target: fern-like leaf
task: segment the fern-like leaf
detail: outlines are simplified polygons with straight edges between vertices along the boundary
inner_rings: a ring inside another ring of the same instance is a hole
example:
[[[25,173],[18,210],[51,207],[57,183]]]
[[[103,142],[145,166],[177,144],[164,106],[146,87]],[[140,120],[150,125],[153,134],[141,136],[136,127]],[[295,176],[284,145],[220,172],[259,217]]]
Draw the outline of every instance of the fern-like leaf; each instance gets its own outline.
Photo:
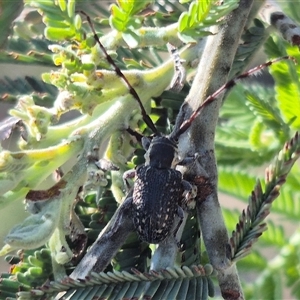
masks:
[[[6,43],[11,30],[11,25],[13,20],[22,12],[23,6],[23,1],[18,0],[16,1],[3,1],[1,4],[1,11],[0,26],[1,30],[0,39],[0,49],[4,47],[5,43]]]
[[[106,273],[92,273],[89,277],[84,280],[74,280],[68,277],[59,282],[52,282],[39,289],[32,290],[29,292],[19,292],[18,297],[25,299],[43,299],[46,295],[49,297],[55,295],[57,292],[66,291],[57,295],[55,299],[70,299],[74,300],[79,299],[84,300],[95,299],[94,297],[114,299],[140,299],[144,297],[151,299],[185,299],[187,295],[195,295],[195,299],[205,299],[214,295],[213,285],[211,277],[215,275],[211,265],[202,266],[198,265],[190,268],[186,267],[163,270],[159,272],[150,271],[150,273],[142,273],[136,270],[132,273],[115,271]]]
[[[0,99],[7,101],[14,101],[18,99],[22,95],[32,94],[33,97],[37,104],[41,103],[43,101],[44,106],[46,104],[53,103],[55,98],[57,94],[57,90],[54,86],[46,84],[39,79],[33,77],[27,76],[24,78],[11,79],[11,78],[5,76],[4,79],[0,79]]]
[[[240,44],[237,50],[236,56],[231,69],[229,76],[229,78],[233,78],[237,75],[242,73],[253,57],[256,53],[257,48],[264,43],[269,34],[265,28],[262,22],[257,19],[255,19],[253,23],[255,24],[253,26],[246,30],[242,37],[243,43]]]
[[[285,144],[283,149],[276,158],[273,164],[266,171],[265,178],[266,184],[264,193],[260,181],[257,182],[254,190],[249,198],[249,204],[246,211],[244,210],[237,225],[236,230],[232,233],[232,237],[230,239],[232,260],[235,261],[249,254],[249,252],[253,244],[266,228],[266,224],[262,223],[268,214],[269,214],[272,203],[279,195],[279,190],[285,181],[288,174],[291,168],[300,155],[300,138],[297,132],[292,140]]]
[[[300,93],[300,84],[299,79],[300,69],[299,65],[296,65],[292,63],[286,64],[279,64],[270,68],[273,76],[276,82],[276,100],[278,101],[278,105],[281,110],[281,112],[285,119],[285,122],[289,124],[292,128],[296,129],[300,129],[300,121],[298,117],[300,113],[300,103],[295,99],[299,99]],[[265,49],[268,55],[272,57],[279,55],[286,54],[293,56],[297,60],[295,61],[300,61],[300,55],[298,49],[294,47],[291,47],[288,43],[281,41],[275,41],[270,37],[265,45]]]
[[[220,191],[240,199],[247,199],[249,194],[251,191],[256,180],[255,176],[248,173],[246,173],[236,169],[225,168],[219,167],[219,183],[218,181],[219,189]]]

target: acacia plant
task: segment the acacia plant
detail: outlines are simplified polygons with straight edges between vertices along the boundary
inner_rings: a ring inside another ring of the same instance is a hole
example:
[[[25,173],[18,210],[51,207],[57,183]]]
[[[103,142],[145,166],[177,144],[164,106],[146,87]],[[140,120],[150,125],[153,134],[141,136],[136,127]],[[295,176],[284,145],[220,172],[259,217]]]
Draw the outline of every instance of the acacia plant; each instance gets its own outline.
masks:
[[[0,87],[2,101],[10,101],[16,105],[8,112],[11,117],[1,122],[0,135],[2,141],[18,134],[17,150],[0,148],[0,208],[10,205],[23,205],[24,200],[30,216],[11,229],[0,252],[12,266],[9,272],[1,274],[0,289],[2,299],[62,299],[138,299],[144,296],[153,299],[206,299],[215,293],[226,299],[282,299],[286,292],[300,299],[299,262],[299,227],[300,209],[299,166],[294,164],[300,154],[300,137],[299,68],[295,62],[299,61],[300,28],[299,1],[286,1],[280,8],[269,2],[245,0],[161,1],[118,1],[110,6],[100,1],[58,0],[26,0],[22,1],[1,1],[1,41],[0,63],[7,63],[45,66],[50,69],[40,77],[3,78]],[[179,137],[179,151],[182,157],[198,154],[193,165],[181,170],[184,177],[198,187],[194,208],[185,209],[185,226],[179,242],[172,234],[158,245],[149,245],[139,240],[132,224],[132,212],[123,205],[131,194],[124,185],[122,176],[125,171],[144,163],[144,148],[126,129],[131,128],[144,135],[152,134],[142,119],[140,106],[104,55],[94,37],[93,27],[108,53],[134,88],[159,131],[165,133],[181,125],[204,100],[229,80],[243,73],[259,50],[263,49],[267,60],[290,56],[269,66],[274,81],[271,85],[259,80],[247,79],[222,93],[211,103],[205,106],[190,128]],[[245,202],[243,211],[221,206],[218,199],[218,191]],[[178,68],[174,70],[174,58],[167,51],[166,43],[178,47],[180,58],[175,58]],[[56,181],[43,190],[39,185],[54,173]],[[171,81],[185,84],[180,91],[169,89]],[[278,219],[287,221],[292,234],[288,235]],[[274,258],[266,256],[265,246],[272,247]],[[264,220],[270,213],[280,215],[277,219]],[[268,165],[264,178],[257,170]],[[85,13],[90,16],[92,24],[88,24]],[[16,255],[7,253],[19,249]]]

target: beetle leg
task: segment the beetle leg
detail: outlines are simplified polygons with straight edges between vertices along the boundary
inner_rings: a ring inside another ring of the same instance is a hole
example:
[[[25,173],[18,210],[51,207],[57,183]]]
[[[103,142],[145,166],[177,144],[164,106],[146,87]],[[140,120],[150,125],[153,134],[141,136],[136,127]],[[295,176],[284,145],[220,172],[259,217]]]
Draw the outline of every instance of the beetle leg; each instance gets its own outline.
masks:
[[[180,238],[182,234],[185,223],[186,222],[183,222],[186,216],[186,214],[181,206],[178,206],[177,211],[177,215],[179,218],[179,220],[174,230],[174,235],[178,248],[180,245]]]
[[[196,198],[197,194],[197,186],[192,184],[189,182],[185,180],[182,181],[183,190],[184,188],[182,203],[181,203],[185,209],[186,207],[188,211],[189,210],[192,209],[195,207],[195,203],[196,204],[194,199]]]
[[[192,156],[188,156],[183,159],[180,161],[179,161],[177,165],[184,166],[188,166],[194,164],[196,162],[200,155],[199,153],[196,153]]]
[[[123,178],[124,184],[128,192],[129,188],[130,190],[130,186],[128,180],[129,179],[133,179],[135,177],[136,173],[135,169],[131,169],[129,170],[124,172],[123,174]]]

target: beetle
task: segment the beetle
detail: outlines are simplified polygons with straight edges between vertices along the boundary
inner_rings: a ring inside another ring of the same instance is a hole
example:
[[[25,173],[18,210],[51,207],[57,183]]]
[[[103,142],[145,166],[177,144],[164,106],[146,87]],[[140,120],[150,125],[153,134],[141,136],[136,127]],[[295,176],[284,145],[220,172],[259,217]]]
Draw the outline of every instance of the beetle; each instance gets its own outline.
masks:
[[[196,196],[197,191],[195,187],[187,181],[183,179],[182,173],[176,169],[177,166],[186,164],[197,159],[197,155],[193,158],[188,157],[180,160],[178,154],[178,143],[179,137],[189,129],[193,122],[202,112],[203,108],[215,100],[220,94],[236,85],[237,81],[247,77],[256,72],[274,63],[284,59],[292,59],[289,56],[281,57],[260,65],[230,80],[216,91],[205,99],[194,112],[168,135],[164,135],[158,131],[148,114],[147,114],[139,96],[120,69],[115,63],[102,44],[96,32],[89,16],[85,13],[80,11],[85,15],[94,35],[94,38],[105,56],[105,58],[112,67],[117,75],[123,80],[127,87],[129,92],[138,103],[141,110],[142,117],[148,127],[152,130],[153,134],[151,137],[145,137],[129,128],[126,130],[131,134],[141,140],[143,148],[146,150],[145,157],[145,163],[139,166],[134,170],[130,170],[124,173],[123,179],[135,177],[132,196],[130,200],[131,211],[134,227],[138,234],[141,240],[149,243],[158,244],[162,242],[172,233],[176,234],[182,223],[184,212],[183,207]],[[176,216],[180,217],[177,225],[173,223]]]
[[[177,141],[168,136],[164,136],[158,133],[149,140],[147,137],[142,139],[143,146],[146,151],[145,156],[145,164],[137,167],[135,171],[131,173],[136,177],[133,188],[132,205],[132,213],[134,226],[141,240],[154,244],[162,242],[169,235],[172,230],[176,233],[180,226],[184,217],[183,204],[183,198],[187,202],[193,199],[196,195],[196,187],[184,180],[181,172],[176,170],[176,166],[180,163],[178,157],[178,148]],[[177,215],[180,219],[178,225],[174,230],[173,226],[174,220]],[[125,179],[131,171],[124,174]]]

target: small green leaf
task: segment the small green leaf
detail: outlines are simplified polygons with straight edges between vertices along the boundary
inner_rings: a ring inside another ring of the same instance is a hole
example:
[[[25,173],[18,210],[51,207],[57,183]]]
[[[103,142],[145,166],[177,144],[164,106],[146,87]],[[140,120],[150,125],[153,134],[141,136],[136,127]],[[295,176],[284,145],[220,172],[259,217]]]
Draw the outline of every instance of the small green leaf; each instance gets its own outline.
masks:
[[[192,40],[197,40],[204,34],[208,32],[206,29],[210,26],[219,24],[222,20],[223,15],[224,16],[237,7],[239,1],[235,0],[231,0],[221,5],[217,1],[207,0],[202,1],[195,1],[191,2],[189,8],[188,12],[183,12],[179,18],[178,27],[178,31],[182,34],[184,30],[185,35],[180,36],[184,42],[188,41],[187,35],[191,36]]]
[[[47,39],[54,41],[65,41],[66,39],[70,39],[76,35],[74,34],[76,34],[72,28],[68,28],[64,29],[61,28],[47,27],[44,33]]]
[[[179,31],[179,32],[183,32],[188,26],[188,22],[189,18],[187,12],[183,13],[180,16],[178,23],[179,29],[178,27]]]
[[[197,20],[198,22],[203,21],[209,12],[209,10],[211,6],[211,1],[209,0],[202,0],[204,1],[200,1],[199,0],[198,5]]]
[[[61,11],[65,11],[67,9],[67,5],[66,0],[58,0],[58,4],[61,10]]]
[[[119,6],[113,5],[111,7],[111,13],[112,17],[118,19],[120,21],[126,21],[128,17],[124,11],[120,10]]]
[[[118,0],[117,2],[124,12],[126,12],[128,16],[133,16],[140,12],[150,4],[154,1],[150,0],[144,0],[146,1],[134,0],[129,1],[125,0]]]
[[[51,18],[51,19],[46,16],[43,19],[44,25],[45,23],[48,27],[59,28],[57,29],[64,28],[70,28],[70,23],[65,20],[56,20]]]
[[[28,269],[28,273],[33,276],[38,276],[42,274],[43,274],[43,272],[42,268],[38,267],[32,267]]]
[[[75,15],[75,9],[76,1],[72,0],[69,0],[67,6],[67,10],[69,18],[71,18],[72,19]]]
[[[133,5],[136,1],[132,0],[134,1],[121,0],[117,0],[117,2],[120,8],[124,11],[128,13],[130,13],[131,10]]]
[[[78,14],[77,13],[74,19],[74,25],[77,30],[81,29],[82,24],[82,20],[80,15]]]
[[[197,12],[198,8],[199,4],[198,6],[194,1],[193,4],[192,2],[189,8],[189,21],[188,23],[189,27],[193,27],[195,24],[197,20]]]
[[[139,28],[141,25],[140,19],[136,17],[136,14],[143,10],[146,6],[153,2],[154,1],[147,0],[149,1],[126,1],[120,0],[118,1],[117,1],[119,6],[115,5],[116,4],[111,5],[111,12],[110,21],[111,27],[117,30],[122,32],[131,27],[135,28]]]
[[[110,26],[116,30],[122,32],[124,29],[124,24],[123,22],[118,20],[119,19],[113,18],[112,17],[108,20],[110,20]]]
[[[85,63],[83,64],[82,65],[82,69],[86,71],[90,71],[95,70],[95,64],[93,63],[88,64],[90,63]]]

